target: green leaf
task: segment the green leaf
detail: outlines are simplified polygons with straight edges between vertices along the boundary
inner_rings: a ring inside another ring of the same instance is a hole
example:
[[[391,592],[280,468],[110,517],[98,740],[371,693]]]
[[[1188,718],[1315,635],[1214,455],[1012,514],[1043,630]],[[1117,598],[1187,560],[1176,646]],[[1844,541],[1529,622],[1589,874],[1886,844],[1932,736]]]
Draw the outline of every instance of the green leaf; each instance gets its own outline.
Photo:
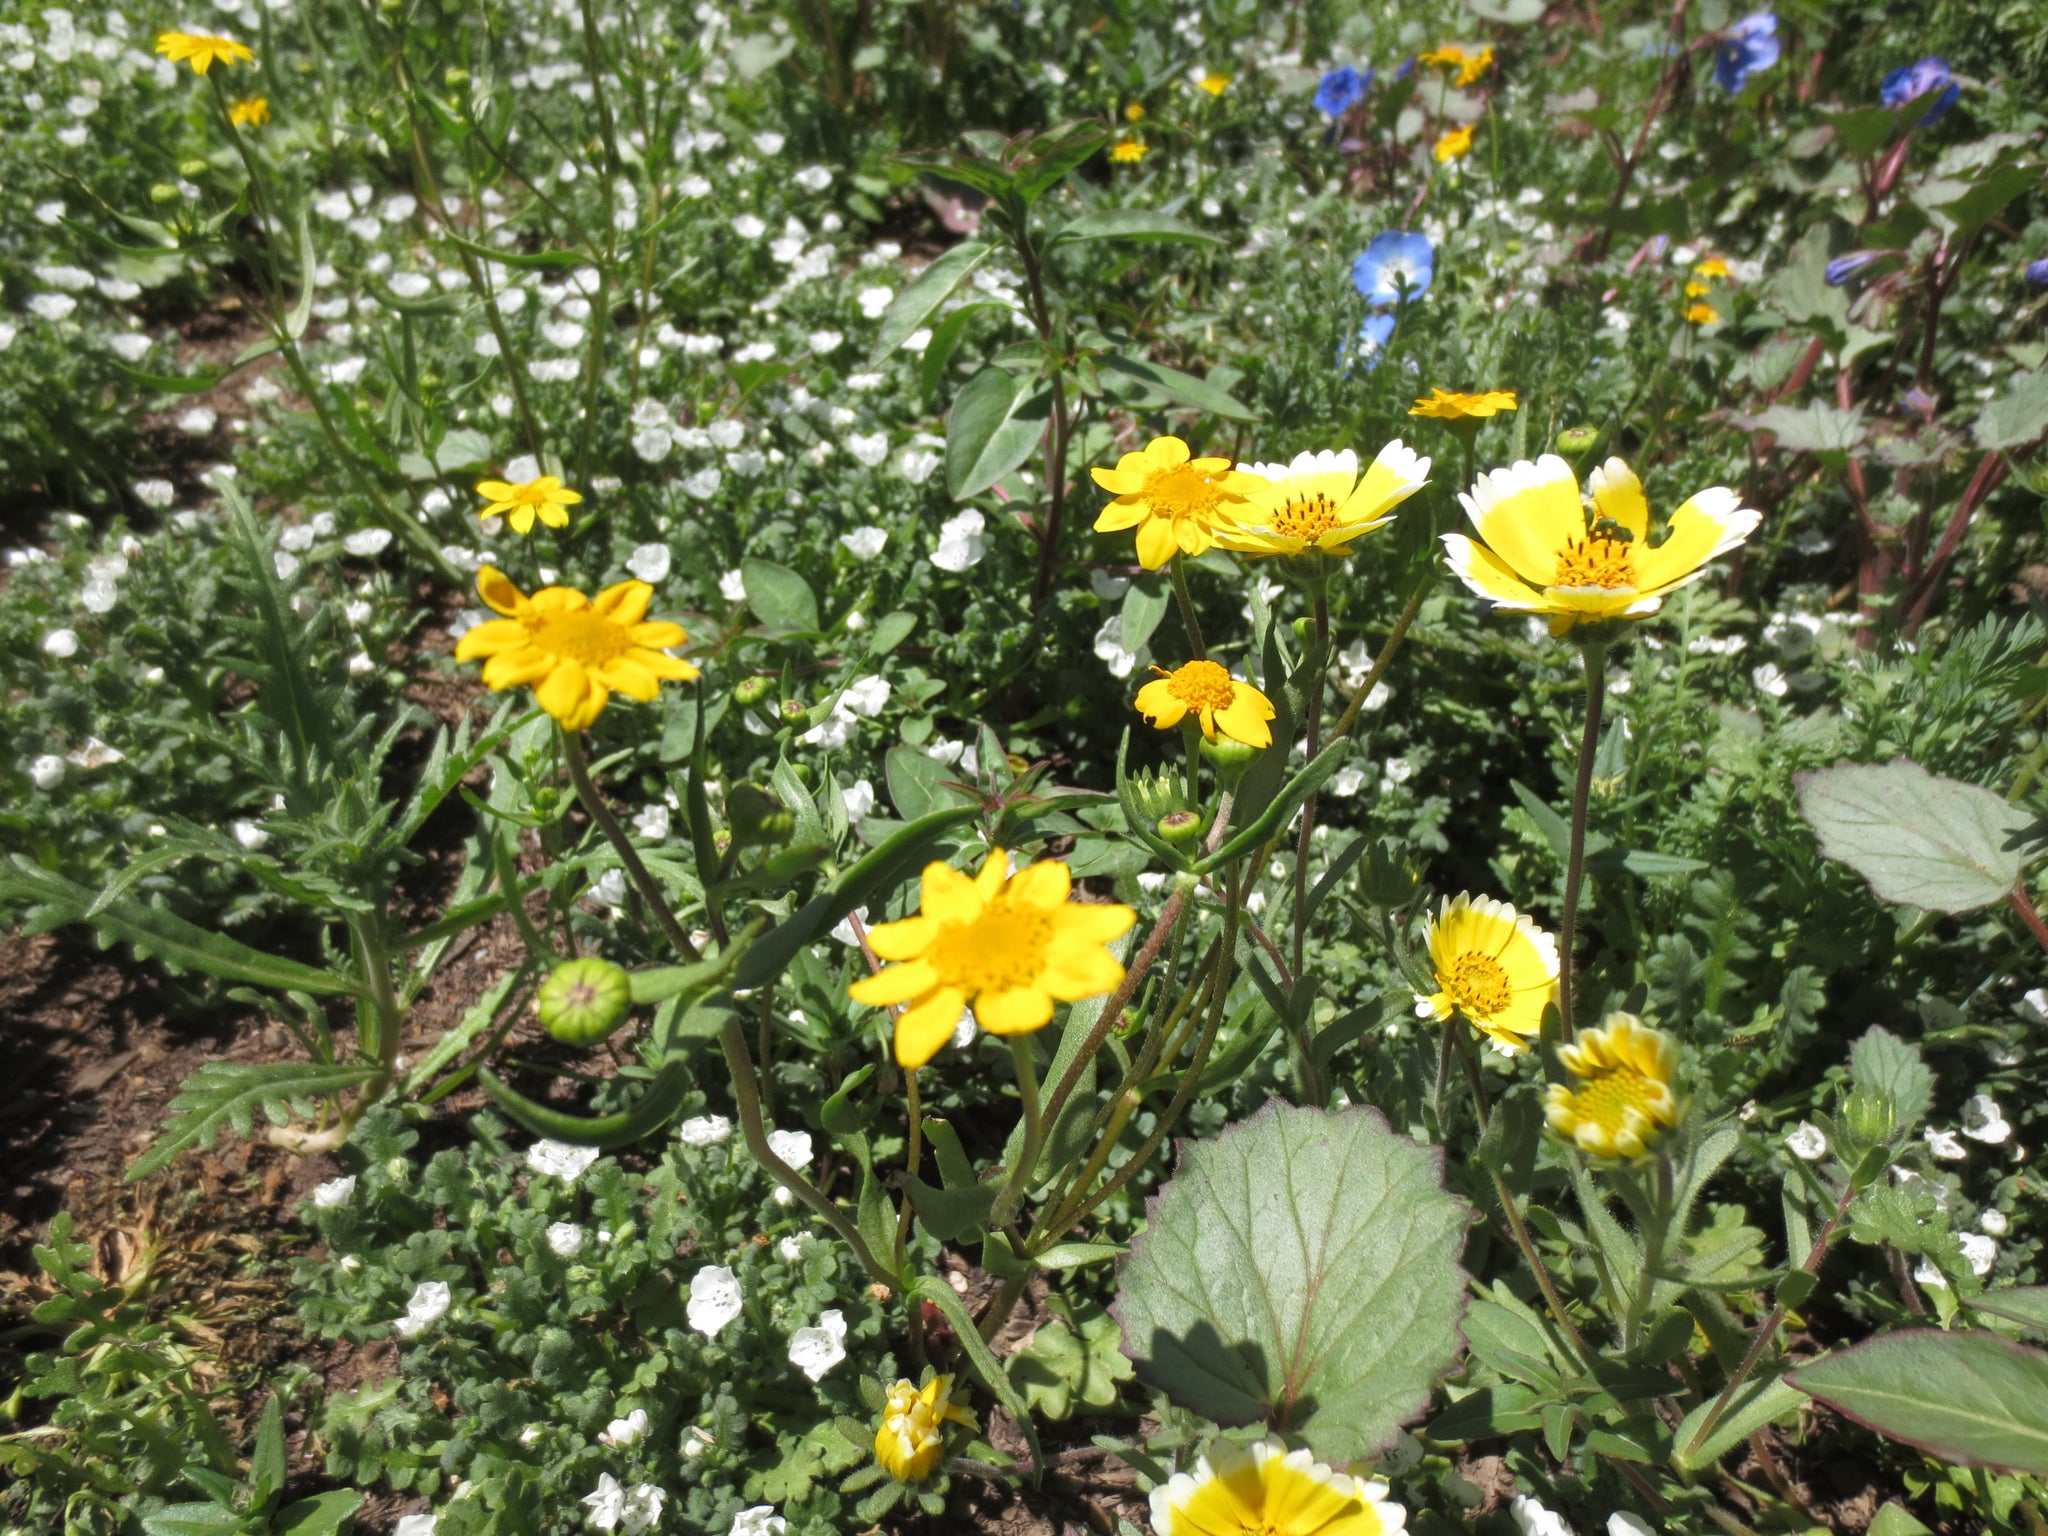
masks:
[[[762,559],[750,557],[742,561],[743,582],[748,603],[757,615],[772,631],[814,633],[820,628],[818,603],[810,587],[803,577],[790,568]]]
[[[1801,1406],[1802,1396],[1778,1376],[1751,1380],[1739,1390],[1709,1436],[1696,1445],[1692,1443],[1712,1410],[1713,1398],[1689,1413],[1674,1435],[1673,1463],[1685,1471],[1702,1471],[1715,1465],[1725,1454],[1760,1429],[1795,1412]]]
[[[1167,583],[1155,580],[1133,580],[1126,590],[1120,612],[1120,644],[1125,651],[1135,654],[1145,645],[1165,615],[1170,601]]]
[[[910,335],[922,327],[959,284],[995,250],[992,244],[967,240],[940,255],[924,268],[895,298],[883,316],[868,359],[871,365],[899,347]]]
[[[294,340],[303,337],[309,322],[317,291],[317,256],[311,235],[309,207],[303,200],[298,211],[297,226],[299,265],[299,294],[285,320],[285,333]]]
[[[2043,171],[2039,165],[2004,164],[1990,171],[1960,194],[1944,201],[1929,196],[1927,203],[1954,224],[1959,233],[1976,229],[1990,222],[2016,197],[2030,188],[2040,186]]]
[[[170,1506],[141,1518],[141,1527],[147,1536],[230,1536],[241,1529],[241,1519],[233,1509],[216,1504],[195,1502]]]
[[[2048,1474],[2048,1353],[1981,1331],[1909,1330],[1872,1339],[1792,1372],[1789,1379],[1798,1389],[1875,1431],[1961,1465],[1998,1467],[2041,1475]]]
[[[1239,402],[1226,391],[1190,374],[1162,365],[1113,353],[1104,353],[1095,358],[1097,365],[1141,382],[1180,403],[1233,420],[1256,421],[1256,414]]]
[[[989,365],[973,376],[957,395],[948,417],[946,455],[948,490],[957,499],[980,494],[1026,461],[1036,449],[1050,416],[1050,391],[1031,389],[1034,381]]]
[[[363,1495],[353,1490],[331,1490],[296,1502],[282,1510],[271,1519],[270,1530],[273,1536],[331,1536],[349,1529],[354,1515],[363,1502]]]
[[[2000,397],[1986,405],[1974,423],[1973,434],[1979,446],[1989,450],[2009,449],[2029,445],[2048,433],[2048,368],[2012,375]]]
[[[1116,1311],[1139,1375],[1181,1406],[1225,1424],[1261,1423],[1301,1435],[1319,1458],[1342,1462],[1371,1456],[1426,1406],[1435,1381],[1458,1357],[1466,1280],[1457,1262],[1469,1214],[1441,1185],[1441,1153],[1393,1133],[1379,1112],[1361,1108],[1334,1113],[1272,1104],[1211,1141],[1186,1144],[1180,1168],[1156,1199],[1150,1222],[1123,1268]]]
[[[1890,142],[1899,129],[1899,116],[1892,108],[1877,106],[1840,112],[1829,117],[1828,122],[1838,142],[1853,156],[1860,158],[1867,157]]]
[[[1854,867],[1881,900],[1954,914],[1970,911],[2005,899],[2017,883],[2024,861],[2014,842],[2034,818],[1985,788],[1931,775],[1913,761],[1901,758],[1884,765],[1848,765],[1802,774],[1796,780],[1801,813],[1818,835],[1824,855]]]
[[[1931,1536],[1931,1530],[1896,1501],[1888,1501],[1878,1509],[1867,1530],[1866,1536]]]
[[[1221,244],[1219,238],[1170,215],[1143,209],[1110,209],[1084,214],[1067,224],[1053,235],[1049,246],[1109,239]]]
[[[957,793],[943,787],[943,782],[954,776],[954,770],[916,747],[899,744],[890,749],[885,758],[885,777],[892,804],[905,820],[915,820],[958,801]]]
[[[1043,1457],[1030,1411],[984,1340],[962,1301],[949,1284],[932,1274],[919,1276],[910,1289],[911,1297],[932,1303],[951,1326],[978,1380],[1002,1402],[1026,1437],[1036,1468],[1043,1467]]]
[[[1985,1292],[1968,1299],[1967,1304],[1973,1309],[2014,1321],[2037,1331],[2048,1332],[2048,1286],[2022,1286]]]
[[[1861,445],[1867,432],[1860,407],[1845,410],[1821,402],[1803,407],[1775,405],[1753,416],[1742,418],[1742,425],[1756,431],[1768,431],[1774,435],[1780,448],[1793,452],[1850,453]]]
[[[171,1103],[164,1130],[152,1147],[127,1170],[126,1182],[136,1182],[162,1169],[188,1148],[213,1146],[223,1128],[231,1125],[237,1136],[251,1136],[258,1112],[276,1124],[288,1123],[290,1106],[310,1113],[314,1101],[329,1098],[376,1076],[375,1066],[363,1064],[267,1063],[214,1062],[203,1065],[186,1078]]]

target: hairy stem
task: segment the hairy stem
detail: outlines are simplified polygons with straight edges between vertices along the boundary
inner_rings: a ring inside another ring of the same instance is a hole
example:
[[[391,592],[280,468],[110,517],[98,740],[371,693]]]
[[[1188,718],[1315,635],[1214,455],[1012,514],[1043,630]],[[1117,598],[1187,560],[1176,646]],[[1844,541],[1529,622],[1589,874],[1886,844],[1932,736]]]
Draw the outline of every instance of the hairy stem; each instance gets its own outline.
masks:
[[[1583,881],[1584,849],[1592,775],[1599,739],[1607,652],[1604,645],[1588,644],[1584,649],[1586,703],[1570,822],[1568,855],[1559,932],[1559,1002],[1561,1038],[1568,1043],[1574,1036],[1574,942],[1580,890]]]
[[[564,758],[579,800],[613,846],[629,876],[670,943],[693,964],[703,958],[677,920],[667,900],[611,810],[592,783],[578,732],[560,731]]]

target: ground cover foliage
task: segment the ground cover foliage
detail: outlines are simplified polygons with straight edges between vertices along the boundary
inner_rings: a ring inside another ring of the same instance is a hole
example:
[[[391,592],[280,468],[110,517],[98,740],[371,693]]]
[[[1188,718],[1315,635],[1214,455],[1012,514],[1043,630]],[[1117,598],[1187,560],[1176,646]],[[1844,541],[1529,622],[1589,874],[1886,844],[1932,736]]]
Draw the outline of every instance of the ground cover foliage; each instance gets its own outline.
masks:
[[[307,1359],[373,1360],[343,1386],[301,1364],[233,1405],[202,1333],[56,1222],[7,1336],[0,1517],[19,1531],[849,1532],[1065,1521],[1118,1532],[2040,1530],[2048,1435],[2035,1092],[2048,1009],[2039,885],[2048,411],[2048,31],[2027,4],[1551,5],[637,5],[254,0],[208,13],[16,4],[0,23],[0,464],[12,543],[0,599],[0,911],[168,972],[193,1016],[233,1006],[281,1020],[296,1049],[194,1074],[131,1175],[169,1178],[226,1138],[260,1138],[320,1167],[290,1277]],[[486,925],[501,964],[445,1031],[420,1030],[419,1000]]]

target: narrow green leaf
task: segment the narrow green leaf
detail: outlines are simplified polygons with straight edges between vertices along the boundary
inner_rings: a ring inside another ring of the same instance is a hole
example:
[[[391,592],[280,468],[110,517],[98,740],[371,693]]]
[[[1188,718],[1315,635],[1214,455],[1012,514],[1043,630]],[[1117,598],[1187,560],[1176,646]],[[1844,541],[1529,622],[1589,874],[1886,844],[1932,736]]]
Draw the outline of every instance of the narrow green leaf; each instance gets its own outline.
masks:
[[[911,1288],[912,1297],[933,1303],[951,1326],[978,1379],[1007,1408],[1029,1443],[1034,1463],[1034,1482],[1043,1469],[1043,1458],[1031,1413],[982,1337],[974,1320],[950,1285],[933,1274],[920,1275]]]
[[[1732,1449],[1746,1441],[1751,1434],[1797,1411],[1803,1396],[1778,1376],[1754,1379],[1740,1389],[1709,1437],[1694,1443],[1711,1410],[1712,1399],[1691,1411],[1674,1434],[1673,1462],[1682,1469],[1695,1472],[1710,1468]]]
[[[898,293],[883,316],[868,359],[871,365],[899,347],[911,334],[921,328],[947,298],[995,249],[992,244],[969,240],[955,246],[932,261]]]
[[[1219,238],[1171,215],[1140,209],[1111,209],[1082,215],[1061,228],[1051,239],[1051,246],[1110,239],[1222,244]]]
[[[1225,391],[1193,375],[1166,366],[1113,353],[1104,353],[1095,358],[1097,365],[1136,380],[1183,404],[1233,420],[1254,421],[1257,415]]]
[[[1983,1292],[1968,1299],[1966,1304],[1972,1309],[2007,1319],[2039,1332],[2048,1332],[2048,1286],[2021,1286]]]
[[[127,1170],[126,1182],[136,1182],[164,1168],[181,1153],[194,1146],[211,1147],[224,1127],[232,1125],[238,1134],[249,1135],[256,1112],[298,1101],[325,1099],[371,1079],[378,1069],[366,1064],[269,1063],[263,1064],[216,1062],[206,1064],[187,1077],[171,1102],[164,1130],[152,1147]]]

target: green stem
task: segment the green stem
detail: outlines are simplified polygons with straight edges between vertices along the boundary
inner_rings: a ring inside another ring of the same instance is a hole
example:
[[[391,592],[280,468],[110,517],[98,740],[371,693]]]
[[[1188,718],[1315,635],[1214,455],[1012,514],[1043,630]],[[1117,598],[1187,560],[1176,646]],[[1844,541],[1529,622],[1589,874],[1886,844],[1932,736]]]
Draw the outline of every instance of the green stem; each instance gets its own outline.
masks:
[[[1306,760],[1313,762],[1320,748],[1320,721],[1329,644],[1330,621],[1326,588],[1317,586],[1313,602],[1315,637],[1306,703]],[[1294,977],[1303,979],[1307,920],[1308,870],[1318,797],[1311,793],[1303,803],[1293,874],[1294,896],[1292,959]],[[1310,1103],[1322,1104],[1322,1074],[1315,1070],[1307,1049],[1305,1033],[1301,1042],[1305,1088]]]
[[[1183,568],[1183,556],[1177,551],[1168,562],[1169,576],[1188,638],[1191,652],[1191,659],[1198,660],[1206,659],[1207,653],[1191,594]]]
[[[666,898],[612,812],[592,783],[578,732],[559,731],[565,762],[578,797],[618,854],[622,864],[669,942],[693,964],[704,958],[675,917]]]
[[[1660,1153],[1657,1160],[1655,1189],[1645,1228],[1642,1270],[1630,1297],[1623,1321],[1621,1342],[1624,1355],[1632,1351],[1639,1341],[1641,1326],[1654,1291],[1656,1273],[1662,1265],[1672,1213],[1672,1172],[1668,1156]]]
[[[1571,813],[1568,852],[1558,943],[1560,968],[1559,983],[1560,1039],[1571,1042],[1574,1028],[1574,974],[1576,925],[1584,865],[1584,849],[1593,769],[1598,747],[1607,653],[1605,644],[1588,644],[1583,649],[1586,683],[1586,706]]]
[[[1088,1036],[1061,1077],[1046,1106],[1046,1114],[1056,1122],[1081,1077],[1143,981],[1189,904],[1190,888],[1177,886],[1118,986],[1102,1010]]]
[[[1044,1123],[1036,1065],[1030,1034],[1012,1035],[1009,1040],[1023,1111],[1024,1137],[1018,1160],[992,1208],[988,1223],[992,1231],[1007,1227],[1016,1216],[1031,1183],[1043,1141]]]
[[[1332,733],[1332,741],[1344,737],[1352,728],[1365,703],[1384,676],[1416,618],[1431,584],[1426,576],[1420,581],[1404,606],[1365,679],[1353,695],[1346,710]]]
[[[906,1073],[906,1088],[908,1123],[906,1162],[907,1180],[915,1180],[919,1174],[922,1156],[920,1087],[917,1069],[911,1068]],[[899,1214],[893,1250],[894,1267],[900,1275],[905,1269],[907,1242],[913,1214],[913,1206],[906,1186]]]

